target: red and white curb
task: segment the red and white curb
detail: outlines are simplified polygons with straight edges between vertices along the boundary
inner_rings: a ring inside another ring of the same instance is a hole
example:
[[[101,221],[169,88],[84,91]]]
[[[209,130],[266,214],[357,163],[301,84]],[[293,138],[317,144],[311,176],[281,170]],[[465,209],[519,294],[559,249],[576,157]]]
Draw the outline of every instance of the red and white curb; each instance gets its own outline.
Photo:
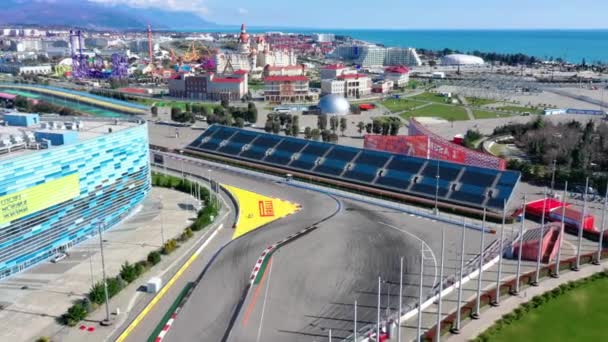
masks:
[[[255,264],[251,273],[250,280],[250,285],[252,285],[257,277],[260,270],[267,257],[276,249],[282,245],[290,241],[295,239],[304,234],[308,233],[308,232],[317,228],[316,225],[304,229],[296,233],[292,234],[285,238],[271,245],[265,249],[257,260]]]
[[[158,335],[155,340],[155,342],[159,342],[163,340],[163,339],[170,329],[177,316],[178,313],[181,309],[181,305],[176,308],[176,309],[161,331]]]

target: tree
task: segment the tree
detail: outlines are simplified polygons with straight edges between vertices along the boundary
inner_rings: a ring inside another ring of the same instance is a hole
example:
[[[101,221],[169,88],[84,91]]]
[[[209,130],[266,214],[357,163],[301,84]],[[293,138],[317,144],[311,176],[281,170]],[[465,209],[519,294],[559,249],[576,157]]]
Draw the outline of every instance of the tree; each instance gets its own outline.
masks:
[[[273,121],[272,124],[272,132],[275,134],[279,134],[281,127],[280,122],[276,121]]]
[[[312,132],[311,128],[307,126],[304,130],[304,138],[310,140],[312,137]]]
[[[319,115],[318,118],[317,124],[317,128],[322,131],[327,129],[327,116],[325,115]]]
[[[328,142],[335,143],[337,143],[339,139],[338,135],[337,134],[332,132],[332,133],[329,134],[328,138]]]
[[[367,134],[371,134],[373,131],[373,124],[371,123],[369,123],[365,125],[365,129]]]
[[[229,108],[229,103],[228,99],[222,99],[220,103],[221,105],[221,107],[225,108]]]
[[[234,120],[234,126],[238,127],[239,128],[243,128],[245,123],[243,118],[239,117]]]
[[[379,118],[373,118],[372,123],[372,132],[375,134],[381,134],[382,132],[382,120]]]
[[[384,135],[389,135],[391,128],[391,123],[387,120],[383,120],[381,124],[382,128],[382,130],[381,134]]]
[[[300,131],[299,121],[299,117],[294,115],[292,119],[293,120],[291,126],[291,135],[295,137],[296,137],[299,135]]]
[[[273,123],[272,119],[268,119],[266,120],[264,128],[265,132],[270,133],[272,132],[273,128]]]
[[[24,109],[28,107],[28,101],[26,97],[19,95],[18,94],[14,100],[14,106],[20,109]]]
[[[399,131],[400,125],[401,127],[401,122],[397,120],[391,120],[390,125],[390,129],[389,134],[393,136],[397,135]]]
[[[323,142],[327,142],[329,141],[329,137],[331,133],[331,131],[329,130],[323,130],[321,133],[321,138]]]
[[[341,117],[340,120],[340,129],[342,136],[345,136],[345,134],[344,134],[347,128],[347,123],[348,125],[347,119],[345,117]]]
[[[357,125],[358,132],[361,136],[364,130],[365,130],[365,126],[364,122],[360,121],[357,124]]]
[[[330,118],[330,128],[332,132],[335,132],[338,128],[339,124],[339,120],[337,116],[333,115]]]
[[[319,141],[321,134],[319,130],[320,129],[312,129],[311,132],[311,139],[317,141]]]
[[[185,103],[185,111],[188,112],[192,112],[192,104],[190,103]]]

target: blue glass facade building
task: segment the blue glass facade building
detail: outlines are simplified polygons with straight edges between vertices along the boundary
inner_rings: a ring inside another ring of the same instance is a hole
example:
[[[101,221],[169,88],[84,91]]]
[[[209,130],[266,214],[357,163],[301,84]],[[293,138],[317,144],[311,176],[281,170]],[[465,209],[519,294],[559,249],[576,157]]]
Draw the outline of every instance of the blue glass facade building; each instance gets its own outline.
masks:
[[[27,153],[4,156],[0,159],[0,278],[16,273],[97,234],[98,225],[107,230],[122,220],[145,198],[151,187],[147,125],[144,123],[70,144]]]

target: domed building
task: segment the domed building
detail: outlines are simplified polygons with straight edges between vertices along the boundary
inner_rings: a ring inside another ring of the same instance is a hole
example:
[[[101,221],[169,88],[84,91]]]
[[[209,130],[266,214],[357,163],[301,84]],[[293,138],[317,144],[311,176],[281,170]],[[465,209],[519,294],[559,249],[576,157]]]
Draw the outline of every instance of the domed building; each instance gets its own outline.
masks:
[[[321,98],[318,104],[321,114],[328,115],[348,115],[350,112],[350,105],[348,101],[343,97],[339,95],[333,94],[329,94]]]
[[[453,65],[481,65],[485,64],[484,60],[479,57],[471,55],[459,54],[452,54],[441,57],[440,64],[448,66]]]

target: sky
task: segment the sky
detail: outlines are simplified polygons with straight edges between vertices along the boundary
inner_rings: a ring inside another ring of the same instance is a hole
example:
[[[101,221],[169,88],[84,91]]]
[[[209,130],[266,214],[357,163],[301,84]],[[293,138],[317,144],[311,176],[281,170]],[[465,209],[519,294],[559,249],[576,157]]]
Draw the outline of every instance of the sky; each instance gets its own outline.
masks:
[[[218,24],[235,25],[244,22],[251,26],[321,28],[434,29],[461,29],[474,28],[481,29],[570,28],[587,29],[608,28],[608,0],[423,0],[228,0],[88,0],[97,2],[118,4],[123,3],[138,6],[191,11],[205,19]]]

